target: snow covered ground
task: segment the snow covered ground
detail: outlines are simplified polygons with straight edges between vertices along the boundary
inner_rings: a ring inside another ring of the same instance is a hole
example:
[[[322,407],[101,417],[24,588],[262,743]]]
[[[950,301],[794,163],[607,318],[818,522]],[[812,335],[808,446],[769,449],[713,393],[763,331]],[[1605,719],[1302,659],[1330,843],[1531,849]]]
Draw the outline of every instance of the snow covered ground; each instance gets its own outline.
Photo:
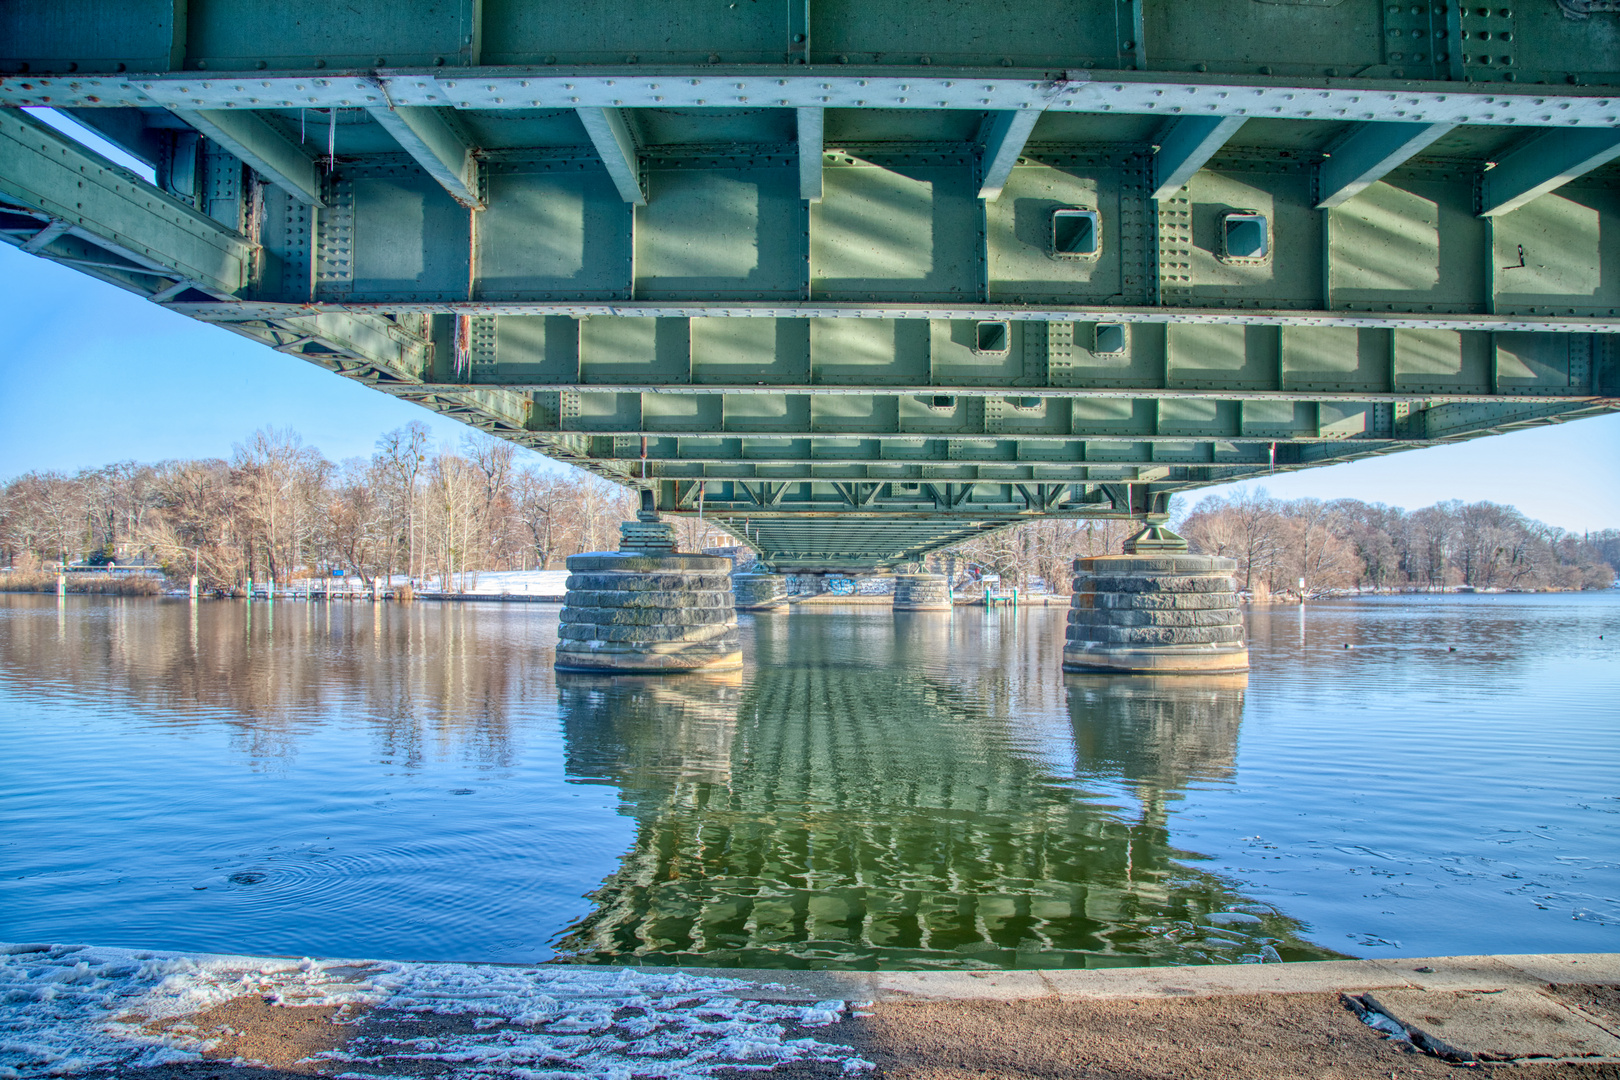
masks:
[[[568,572],[564,569],[541,571],[491,571],[468,575],[467,592],[483,595],[497,595],[501,594],[563,596]],[[438,587],[435,581],[431,588]]]
[[[38,944],[0,944],[0,1078],[43,1077],[202,1060],[205,1054],[218,1057],[219,1039],[188,1024],[164,1024],[251,994],[273,1005],[340,1007],[339,1023],[356,1023],[371,1009],[469,1019],[460,1033],[405,1039],[367,1037],[312,1056],[324,1074],[363,1077],[396,1072],[400,1064],[434,1062],[449,1068],[434,1075],[467,1080],[495,1077],[694,1080],[794,1062],[827,1062],[850,1074],[871,1068],[848,1047],[789,1032],[833,1024],[848,1014],[846,1001],[776,1005],[727,995],[756,984],[734,979],[643,968],[516,966],[285,959]]]
[[[454,577],[451,590],[480,595],[502,595],[564,597],[568,572],[564,569],[540,571],[483,571]],[[356,575],[330,579],[298,579],[290,583],[294,590],[330,588],[333,592],[352,591],[359,594],[366,586]],[[437,593],[445,588],[438,576],[416,579],[414,585],[418,592]],[[387,587],[403,584],[409,579],[404,575],[395,575],[391,578],[378,578],[379,583]]]

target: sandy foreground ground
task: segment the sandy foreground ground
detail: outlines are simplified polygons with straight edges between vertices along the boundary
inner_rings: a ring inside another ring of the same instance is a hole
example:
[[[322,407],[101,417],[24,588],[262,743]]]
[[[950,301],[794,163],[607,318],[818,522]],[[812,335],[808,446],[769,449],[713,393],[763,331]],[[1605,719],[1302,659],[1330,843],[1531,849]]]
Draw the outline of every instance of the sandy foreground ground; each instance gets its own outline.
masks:
[[[985,1077],[1072,1078],[1423,1078],[1486,1070],[1519,1080],[1620,1078],[1620,954],[1459,958],[1055,972],[806,973],[615,967],[465,965],[224,956],[37,944],[0,945],[0,1078],[58,1076],[163,1078],[422,1077],[538,1080],[542,1078],[879,1077],[936,1080]]]

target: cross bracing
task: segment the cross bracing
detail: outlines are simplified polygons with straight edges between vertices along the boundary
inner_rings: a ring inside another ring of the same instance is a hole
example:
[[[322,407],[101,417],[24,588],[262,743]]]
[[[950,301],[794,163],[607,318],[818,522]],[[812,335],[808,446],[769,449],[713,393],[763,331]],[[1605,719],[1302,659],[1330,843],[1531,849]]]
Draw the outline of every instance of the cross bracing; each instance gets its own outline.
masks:
[[[1176,490],[1610,411],[1618,386],[1620,99],[1612,85],[1620,16],[1561,0],[1508,9],[1339,3],[1031,3],[1013,24],[987,8],[808,2],[575,8],[484,2],[247,6],[227,0],[132,4],[114,14],[82,1],[0,11],[0,104],[61,107],[157,171],[151,186],[17,111],[0,114],[0,239],[618,481],[654,489],[665,512],[703,512],[784,566],[892,565],[967,534],[1045,514],[1158,514]]]

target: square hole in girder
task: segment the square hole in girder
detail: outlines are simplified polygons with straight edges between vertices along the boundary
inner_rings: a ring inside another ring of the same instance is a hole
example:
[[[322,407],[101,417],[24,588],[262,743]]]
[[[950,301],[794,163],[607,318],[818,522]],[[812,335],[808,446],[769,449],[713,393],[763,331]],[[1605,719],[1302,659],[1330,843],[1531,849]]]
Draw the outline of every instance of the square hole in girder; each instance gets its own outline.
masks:
[[[1100,251],[1100,219],[1097,211],[1084,208],[1062,208],[1052,211],[1052,253],[1057,257],[1088,258],[1097,256]]]
[[[1228,261],[1241,262],[1262,262],[1269,256],[1270,250],[1268,221],[1264,215],[1253,211],[1240,211],[1223,214],[1221,228],[1222,258]]]
[[[1020,410],[1037,410],[1043,405],[1043,398],[1036,396],[1021,396],[1019,397],[1011,397],[1004,399],[1007,403]]]
[[[1010,324],[1003,321],[977,322],[975,332],[975,352],[997,354],[1008,353],[1010,346]]]
[[[1115,355],[1124,353],[1127,349],[1129,341],[1128,328],[1124,323],[1097,323],[1094,330],[1093,353],[1099,355]]]
[[[956,397],[949,395],[928,395],[920,399],[930,408],[940,410],[954,410],[956,406]]]

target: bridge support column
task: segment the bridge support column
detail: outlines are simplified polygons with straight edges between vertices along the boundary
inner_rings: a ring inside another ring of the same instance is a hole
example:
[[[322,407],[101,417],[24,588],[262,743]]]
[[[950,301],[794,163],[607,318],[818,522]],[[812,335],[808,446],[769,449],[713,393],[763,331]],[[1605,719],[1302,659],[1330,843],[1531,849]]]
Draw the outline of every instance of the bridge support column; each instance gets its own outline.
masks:
[[[896,575],[893,606],[895,611],[948,611],[953,608],[949,580],[941,574],[913,573]]]
[[[786,579],[784,575],[756,572],[733,573],[731,579],[736,608],[745,611],[776,610],[785,607],[787,602]]]
[[[565,562],[570,573],[560,624],[555,666],[561,671],[650,674],[741,669],[742,660],[727,558],[675,553],[672,533],[645,501],[637,520],[622,524],[619,552],[573,555]]]
[[[1236,560],[1187,554],[1187,542],[1166,529],[1149,527],[1126,543],[1126,555],[1078,558],[1062,666],[1069,672],[1152,674],[1216,674],[1248,671],[1248,654],[1233,579]]]

